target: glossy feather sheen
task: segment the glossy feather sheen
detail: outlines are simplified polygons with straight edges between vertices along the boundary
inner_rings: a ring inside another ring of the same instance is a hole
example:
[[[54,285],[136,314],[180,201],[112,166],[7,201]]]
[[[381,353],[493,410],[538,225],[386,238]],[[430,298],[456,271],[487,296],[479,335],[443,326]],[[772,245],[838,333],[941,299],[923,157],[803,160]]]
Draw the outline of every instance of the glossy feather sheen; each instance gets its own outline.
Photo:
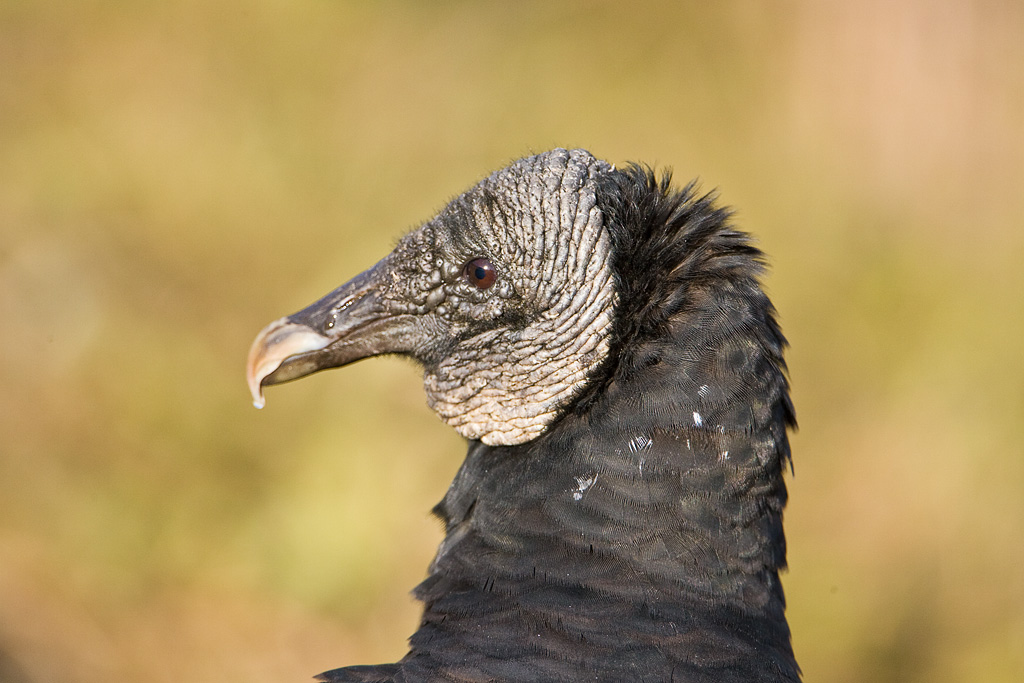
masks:
[[[797,681],[800,673],[792,654],[779,572],[786,565],[782,515],[787,493],[782,475],[790,460],[786,430],[795,423],[782,356],[785,342],[775,322],[773,308],[758,284],[760,254],[743,234],[728,227],[727,214],[688,188],[679,193],[641,167],[606,173],[598,182],[597,202],[610,233],[617,302],[606,361],[593,371],[575,401],[538,439],[516,446],[488,446],[472,440],[465,462],[436,513],[445,521],[447,534],[425,580],[415,591],[426,607],[421,627],[410,639],[410,653],[398,664],[339,669],[320,676],[325,681]]]

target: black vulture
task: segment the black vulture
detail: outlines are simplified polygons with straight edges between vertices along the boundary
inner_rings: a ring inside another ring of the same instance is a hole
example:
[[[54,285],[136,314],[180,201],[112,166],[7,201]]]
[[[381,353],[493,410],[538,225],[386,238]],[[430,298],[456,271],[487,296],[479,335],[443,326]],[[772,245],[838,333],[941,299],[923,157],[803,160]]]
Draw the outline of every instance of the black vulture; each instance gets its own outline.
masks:
[[[778,573],[786,566],[782,517],[787,494],[783,475],[790,458],[787,429],[796,425],[782,352],[786,344],[760,282],[764,257],[710,195],[699,195],[693,183],[675,190],[669,176],[637,164],[618,169],[582,150],[555,150],[516,161],[481,181],[407,236],[382,261],[303,310],[268,325],[253,342],[247,377],[258,407],[263,401],[262,388],[377,354],[405,354],[422,364],[429,406],[469,441],[465,461],[436,510],[447,533],[415,595],[425,605],[406,657],[394,664],[344,667],[319,675],[321,681],[799,681]]]

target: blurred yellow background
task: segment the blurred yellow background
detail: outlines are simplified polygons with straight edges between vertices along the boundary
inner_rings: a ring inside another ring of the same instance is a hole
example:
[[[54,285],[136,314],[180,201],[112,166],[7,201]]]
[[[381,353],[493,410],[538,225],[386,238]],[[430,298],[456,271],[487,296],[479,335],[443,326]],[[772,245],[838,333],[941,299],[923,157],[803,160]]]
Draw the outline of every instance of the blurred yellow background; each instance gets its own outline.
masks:
[[[737,209],[737,223],[755,233],[774,264],[767,285],[782,315],[800,424],[787,514],[790,572],[784,577],[797,656],[809,681],[1022,681],[1024,675],[1024,5],[1017,0],[750,3],[233,1],[75,2],[5,0],[0,9],[0,683],[303,681],[329,667],[398,659],[420,611],[407,592],[423,577],[442,531],[429,514],[462,460],[463,442],[425,407],[418,370],[408,361],[375,360],[269,390],[267,410],[253,410],[242,377],[247,346],[261,326],[310,302],[380,258],[400,235],[485,174],[520,156],[558,146],[581,146],[615,163],[637,160],[673,168],[680,183],[695,176]]]

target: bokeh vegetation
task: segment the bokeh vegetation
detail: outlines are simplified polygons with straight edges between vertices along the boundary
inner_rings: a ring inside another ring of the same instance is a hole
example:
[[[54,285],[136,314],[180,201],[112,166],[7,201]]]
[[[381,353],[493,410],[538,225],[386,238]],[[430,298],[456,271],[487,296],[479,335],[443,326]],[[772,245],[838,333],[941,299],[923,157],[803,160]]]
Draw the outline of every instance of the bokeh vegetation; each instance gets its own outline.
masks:
[[[249,341],[266,322],[303,306],[379,258],[399,236],[482,175],[521,155],[555,146],[584,146],[605,159],[671,165],[681,181],[698,176],[738,210],[738,223],[756,233],[775,265],[768,283],[793,346],[789,358],[800,423],[787,519],[791,570],[785,578],[795,646],[808,681],[1024,681],[1024,5],[1014,0],[718,3],[215,1],[148,2],[5,0],[0,10],[0,676],[2,683],[145,681],[301,681],[326,668],[400,658],[419,613],[407,591],[422,577],[442,532],[428,514],[461,462],[462,444],[424,405],[418,372],[407,362],[380,359],[271,390],[266,411],[252,410],[241,375]]]

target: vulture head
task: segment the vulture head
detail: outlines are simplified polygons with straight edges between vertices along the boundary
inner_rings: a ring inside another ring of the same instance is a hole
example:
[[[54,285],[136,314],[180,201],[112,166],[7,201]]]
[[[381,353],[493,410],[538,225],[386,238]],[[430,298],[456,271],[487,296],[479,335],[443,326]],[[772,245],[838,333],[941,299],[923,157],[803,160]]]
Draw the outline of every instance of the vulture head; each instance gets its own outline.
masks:
[[[696,196],[692,185],[677,191],[642,165],[617,169],[584,151],[558,149],[517,161],[479,182],[402,240],[381,261],[309,306],[267,325],[252,344],[246,377],[256,406],[262,408],[264,387],[381,354],[404,354],[422,364],[428,404],[470,443],[466,461],[437,509],[448,534],[416,595],[425,603],[424,618],[405,659],[395,664],[341,669],[322,675],[326,681],[499,680],[797,680],[778,572],[785,566],[783,469],[790,459],[786,430],[795,424],[774,310],[760,287],[761,254],[709,196]]]
[[[606,360],[616,297],[609,235],[596,200],[598,178],[612,168],[586,153],[558,151],[519,161],[492,175],[449,204],[438,216],[409,234],[379,263],[308,307],[267,327],[255,341],[249,360],[249,383],[257,406],[263,404],[262,387],[376,355],[396,353],[413,357],[425,367],[425,388],[430,406],[462,435],[489,445],[518,445],[539,436],[581,389],[591,371]]]

